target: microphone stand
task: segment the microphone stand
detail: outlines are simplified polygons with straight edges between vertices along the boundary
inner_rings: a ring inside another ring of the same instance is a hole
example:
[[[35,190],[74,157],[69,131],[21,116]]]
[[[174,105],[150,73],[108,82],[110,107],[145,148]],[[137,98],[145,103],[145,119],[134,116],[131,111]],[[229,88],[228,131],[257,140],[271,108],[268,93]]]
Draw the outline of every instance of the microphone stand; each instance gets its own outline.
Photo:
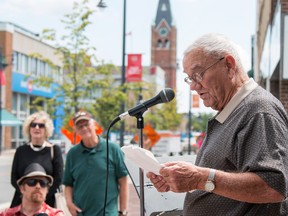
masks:
[[[139,169],[139,174],[140,192],[140,216],[145,216],[145,210],[144,205],[145,207],[144,196],[144,174],[142,169],[140,167]],[[136,116],[135,116],[137,120],[137,127],[139,130],[139,145],[142,149],[143,147],[143,134],[144,122],[143,113],[141,113]]]

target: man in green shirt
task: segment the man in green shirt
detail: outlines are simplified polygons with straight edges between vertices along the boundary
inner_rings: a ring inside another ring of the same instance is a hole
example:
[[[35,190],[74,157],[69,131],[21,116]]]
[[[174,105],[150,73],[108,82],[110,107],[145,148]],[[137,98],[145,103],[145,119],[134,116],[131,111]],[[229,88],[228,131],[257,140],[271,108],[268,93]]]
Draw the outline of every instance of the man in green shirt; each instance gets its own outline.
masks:
[[[108,187],[107,200],[105,208],[105,214],[103,214],[104,206],[106,183],[106,172],[107,154],[106,141],[96,134],[95,125],[95,121],[89,113],[85,112],[77,112],[73,119],[76,132],[81,138],[81,142],[75,146],[71,148],[67,155],[63,180],[63,184],[65,185],[65,195],[68,208],[72,215],[100,216],[104,215],[109,216],[119,216],[118,210],[119,211],[126,215],[128,202],[128,173],[125,166],[123,154],[119,146],[114,143],[109,143],[109,166]],[[118,195],[119,197],[119,209],[118,206]]]

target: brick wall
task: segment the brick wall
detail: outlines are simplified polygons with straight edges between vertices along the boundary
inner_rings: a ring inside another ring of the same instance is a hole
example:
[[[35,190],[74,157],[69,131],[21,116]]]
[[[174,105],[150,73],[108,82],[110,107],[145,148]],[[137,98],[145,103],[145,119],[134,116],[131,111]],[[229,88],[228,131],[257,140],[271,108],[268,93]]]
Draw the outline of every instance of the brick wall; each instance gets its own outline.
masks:
[[[5,31],[1,31],[0,34],[0,46],[2,49],[2,53],[4,57],[5,55],[6,61],[8,65],[5,69],[5,77],[6,81],[5,90],[2,94],[2,105],[6,110],[10,112],[12,108],[12,53],[13,55],[12,44],[13,37],[12,33]],[[10,149],[11,147],[11,127],[4,127],[3,134],[2,134],[4,138],[4,143],[2,143],[3,149]],[[5,96],[3,95],[5,92]]]
[[[286,13],[287,11],[288,13],[288,0],[281,0],[282,12]]]
[[[286,111],[288,114],[288,80],[282,80],[280,83],[280,98],[279,98],[282,103],[283,104]]]

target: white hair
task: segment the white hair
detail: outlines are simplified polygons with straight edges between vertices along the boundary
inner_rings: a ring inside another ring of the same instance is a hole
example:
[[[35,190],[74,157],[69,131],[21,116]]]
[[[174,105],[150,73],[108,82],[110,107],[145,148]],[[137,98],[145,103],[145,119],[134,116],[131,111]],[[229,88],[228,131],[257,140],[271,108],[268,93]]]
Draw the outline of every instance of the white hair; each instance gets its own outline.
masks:
[[[49,115],[44,111],[40,111],[35,113],[34,113],[26,118],[26,119],[23,124],[23,130],[22,128],[23,134],[23,136],[29,139],[29,141],[31,140],[30,129],[30,125],[33,121],[37,119],[42,120],[44,121],[45,127],[45,133],[46,139],[50,138],[53,135],[54,127],[53,123]]]
[[[237,67],[241,69],[242,70],[244,70],[239,53],[239,46],[235,44],[235,43],[225,36],[221,34],[214,33],[210,33],[204,35],[200,37],[191,45],[184,51],[184,58],[188,55],[193,51],[198,50],[202,50],[205,55],[214,56],[216,60],[228,54],[232,55],[237,63]]]

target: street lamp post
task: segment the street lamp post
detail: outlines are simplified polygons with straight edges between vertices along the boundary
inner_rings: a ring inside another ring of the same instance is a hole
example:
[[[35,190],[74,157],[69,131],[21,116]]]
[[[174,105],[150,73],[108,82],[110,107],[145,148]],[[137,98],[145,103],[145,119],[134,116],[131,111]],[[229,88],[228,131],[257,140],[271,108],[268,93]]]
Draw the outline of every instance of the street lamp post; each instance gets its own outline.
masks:
[[[122,41],[122,62],[121,79],[121,84],[122,88],[124,86],[126,79],[125,75],[126,75],[125,65],[126,49],[126,0],[123,0],[123,24]],[[124,138],[125,122],[123,121],[121,121],[120,134],[120,146],[124,146]],[[121,109],[120,113],[124,113],[125,111],[125,104],[123,101],[121,105]],[[123,88],[123,92],[125,93],[127,91]]]
[[[188,120],[188,155],[192,154],[191,153],[191,119],[192,115],[191,111],[192,103],[192,99],[191,90],[189,86],[189,105]]]
[[[125,83],[126,81],[126,76],[125,78],[126,72],[125,62],[126,52],[126,0],[123,0],[123,23],[122,42],[122,59],[121,78],[121,86],[123,87]],[[124,146],[124,138],[125,122],[123,121],[121,121],[120,130],[120,145],[121,147]],[[97,6],[97,7],[102,8],[106,8],[107,6],[103,0],[100,0],[100,1]],[[120,113],[124,113],[125,111],[125,103],[123,102],[122,101],[120,109]],[[123,88],[123,92],[125,93],[127,91]]]

